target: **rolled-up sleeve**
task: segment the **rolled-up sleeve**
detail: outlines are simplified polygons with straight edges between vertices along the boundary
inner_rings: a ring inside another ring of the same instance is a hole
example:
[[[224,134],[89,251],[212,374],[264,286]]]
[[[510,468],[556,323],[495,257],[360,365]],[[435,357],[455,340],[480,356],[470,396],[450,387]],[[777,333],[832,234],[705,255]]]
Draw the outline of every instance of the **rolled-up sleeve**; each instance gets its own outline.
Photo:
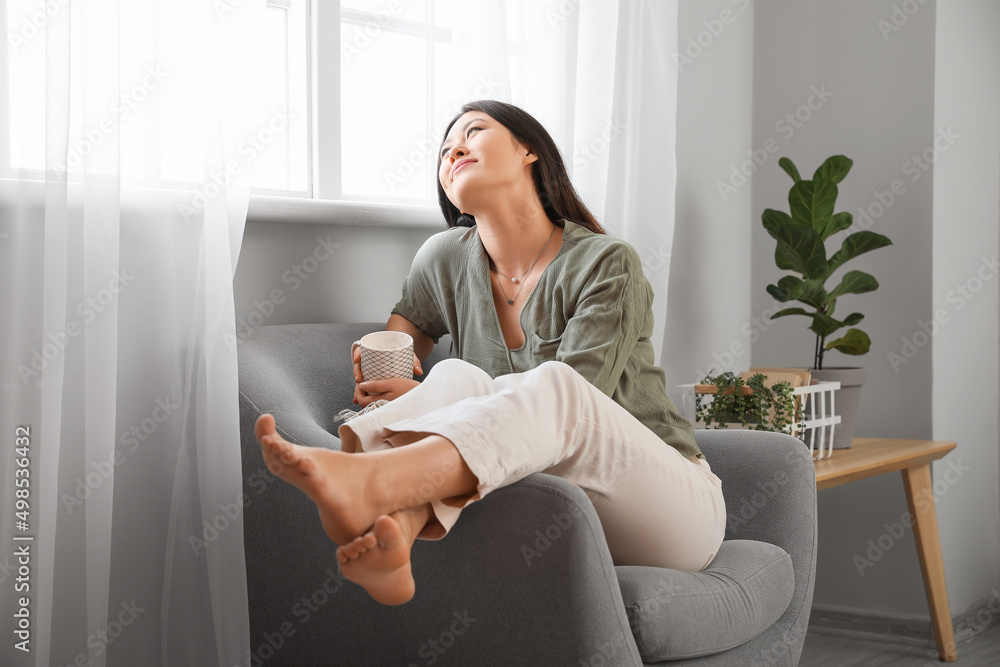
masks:
[[[401,298],[392,309],[390,313],[399,315],[410,321],[433,340],[435,345],[441,337],[449,332],[443,315],[440,296],[448,291],[446,284],[447,280],[446,268],[438,251],[438,240],[433,236],[420,247],[414,258],[410,271],[402,285]]]
[[[612,396],[617,388],[630,357],[640,338],[643,327],[650,315],[653,295],[651,287],[642,272],[641,261],[633,247],[624,241],[610,246],[595,267],[577,302],[574,311],[567,321],[555,359],[570,365],[606,395]]]

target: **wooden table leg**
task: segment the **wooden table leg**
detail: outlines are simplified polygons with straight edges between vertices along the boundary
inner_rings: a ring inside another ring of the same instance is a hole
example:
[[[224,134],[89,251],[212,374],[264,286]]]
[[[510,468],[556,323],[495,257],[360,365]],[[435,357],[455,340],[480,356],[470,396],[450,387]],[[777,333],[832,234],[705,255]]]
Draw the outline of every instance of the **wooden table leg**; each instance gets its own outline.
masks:
[[[957,660],[957,648],[954,640],[952,623],[946,590],[945,576],[939,536],[929,462],[901,470],[910,513],[913,523],[913,528],[940,659],[951,662]]]

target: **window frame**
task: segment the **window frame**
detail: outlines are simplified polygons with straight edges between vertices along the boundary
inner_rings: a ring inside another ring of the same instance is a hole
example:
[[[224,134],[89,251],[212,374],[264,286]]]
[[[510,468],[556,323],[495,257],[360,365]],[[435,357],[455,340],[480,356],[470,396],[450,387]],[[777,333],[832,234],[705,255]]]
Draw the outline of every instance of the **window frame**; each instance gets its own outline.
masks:
[[[308,0],[306,8],[308,25],[307,65],[308,69],[307,104],[311,137],[308,143],[310,169],[308,194],[251,192],[247,222],[278,223],[320,223],[372,227],[441,229],[444,222],[439,206],[380,200],[370,197],[345,197],[342,192],[341,92],[340,86],[342,9],[339,1]],[[393,17],[390,23],[422,25]],[[428,22],[433,21],[433,0],[429,0]],[[429,113],[428,125],[433,124],[433,113]],[[357,14],[365,14],[356,10],[345,10]]]
[[[311,135],[309,145],[311,172],[311,199],[337,201],[341,200],[341,164],[340,155],[342,148],[340,132],[341,119],[340,102],[340,1],[310,0],[308,11],[309,37],[310,99],[306,102],[312,116],[310,120]],[[329,147],[321,151],[318,146]]]
[[[362,22],[372,14],[351,9],[342,9],[339,2],[324,0],[305,0],[306,26],[307,125],[310,133],[306,157],[309,171],[306,191],[251,188],[247,221],[302,223],[354,224],[384,227],[441,228],[444,222],[437,203],[418,204],[411,200],[397,202],[387,197],[360,195],[344,196],[342,190],[341,96],[340,90],[341,43],[340,36],[343,13],[348,14],[348,20]],[[428,0],[427,19],[424,23],[393,17],[379,26],[434,39],[428,39],[429,62],[428,87],[433,91],[435,39],[450,38],[450,30],[434,26],[434,0]],[[14,182],[24,180],[45,182],[44,172],[27,172],[11,168],[9,141],[0,141],[0,180]],[[10,134],[8,52],[4,47],[0,52],[0,90],[7,103],[0,105],[0,130],[6,138]],[[428,95],[428,137],[433,135],[433,95]],[[0,33],[7,33],[7,13],[0,13]],[[288,0],[269,0],[268,4],[284,7]],[[163,184],[167,190],[181,190],[180,184]]]

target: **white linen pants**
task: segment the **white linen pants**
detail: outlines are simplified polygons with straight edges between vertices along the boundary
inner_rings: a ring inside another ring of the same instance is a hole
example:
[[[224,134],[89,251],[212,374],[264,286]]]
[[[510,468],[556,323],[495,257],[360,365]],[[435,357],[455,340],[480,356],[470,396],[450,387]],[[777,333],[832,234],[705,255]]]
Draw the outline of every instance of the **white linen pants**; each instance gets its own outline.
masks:
[[[723,539],[726,525],[726,510],[720,481],[703,458],[696,464],[667,443],[568,365],[550,360],[527,372],[491,378],[486,372],[463,360],[447,359],[436,364],[419,386],[389,403],[353,419],[338,428],[344,452],[373,451],[393,447],[389,439],[399,433],[436,434],[451,440],[478,481],[478,494],[431,502],[439,527],[432,521],[420,537],[439,540],[455,523],[463,507],[494,490],[513,483],[536,471],[561,477],[583,488],[597,511],[614,564],[664,567],[687,571],[701,571],[712,561]],[[426,471],[426,482],[414,490],[414,506],[427,502],[436,481],[443,479],[441,471]]]

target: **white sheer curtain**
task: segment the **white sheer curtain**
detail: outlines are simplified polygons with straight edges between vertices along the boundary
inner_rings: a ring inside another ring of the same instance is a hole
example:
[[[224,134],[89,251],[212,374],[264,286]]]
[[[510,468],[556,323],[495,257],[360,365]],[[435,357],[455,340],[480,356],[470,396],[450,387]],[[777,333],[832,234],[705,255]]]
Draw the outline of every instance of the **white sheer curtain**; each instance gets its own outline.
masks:
[[[49,0],[30,3],[30,24],[4,25],[9,3],[0,3],[0,28],[10,38],[8,54],[37,54],[37,71],[20,64],[0,76],[25,77],[40,85],[38,110],[24,119],[25,133],[40,132],[46,146],[30,173],[0,182],[0,390],[0,427],[7,446],[0,461],[0,604],[7,628],[19,629],[20,597],[28,598],[27,652],[15,648],[19,637],[5,630],[0,665],[244,665],[249,642],[243,548],[236,351],[232,280],[243,234],[253,162],[245,143],[283,112],[261,101],[258,85],[266,22],[264,0]],[[505,99],[528,109],[553,133],[584,199],[610,231],[635,245],[656,293],[654,347],[661,348],[673,223],[676,74],[670,58],[676,47],[676,4],[651,0],[482,0],[474,4],[441,0],[435,9],[453,31],[450,46],[441,46],[438,62],[438,130],[465,99]],[[29,549],[28,590],[14,590],[19,564],[11,546]],[[16,135],[0,145],[0,158],[9,157],[29,144]],[[30,100],[11,99],[10,113],[26,108]]]
[[[655,293],[653,341],[659,363],[663,342],[670,258],[674,232],[675,146],[678,71],[672,58],[677,49],[677,3],[658,0],[543,0],[498,0],[476,4],[477,12],[455,10],[451,17],[454,51],[462,56],[449,58],[448,79],[438,85],[452,96],[438,106],[442,126],[465,99],[492,98],[510,101],[537,117],[556,139],[578,192],[609,232],[630,242],[638,251]]]
[[[267,124],[272,110],[255,105],[254,75],[265,1],[147,0],[55,0],[32,4],[29,23],[6,25],[11,57],[43,64],[31,76],[38,82],[42,104],[22,129],[43,132],[45,150],[35,174],[0,182],[0,279],[4,325],[1,346],[3,455],[0,459],[0,537],[4,554],[27,548],[25,588],[13,587],[18,559],[2,560],[3,665],[243,665],[249,641],[240,500],[242,490],[232,280],[245,222],[252,163],[239,149],[249,133]],[[13,137],[8,150],[28,150],[29,143]],[[11,99],[12,114],[32,101]],[[8,77],[24,75],[23,64],[6,71]],[[15,435],[25,449],[27,457],[14,453]],[[23,501],[24,514],[15,514],[15,498]],[[14,615],[28,608],[26,625]]]

